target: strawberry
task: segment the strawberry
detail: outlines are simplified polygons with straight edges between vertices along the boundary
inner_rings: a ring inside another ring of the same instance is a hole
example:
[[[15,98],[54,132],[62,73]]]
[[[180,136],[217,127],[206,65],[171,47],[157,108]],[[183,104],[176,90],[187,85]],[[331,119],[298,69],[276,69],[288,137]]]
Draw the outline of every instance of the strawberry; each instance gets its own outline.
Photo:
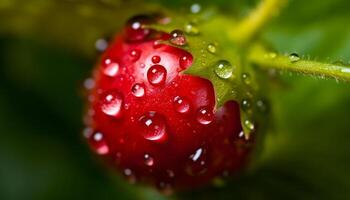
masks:
[[[100,155],[125,176],[130,182],[139,182],[152,184],[164,191],[191,188],[205,184],[217,177],[221,177],[236,173],[246,165],[254,142],[254,137],[245,138],[241,124],[240,105],[236,100],[229,100],[218,106],[216,95],[213,84],[210,80],[191,74],[184,74],[186,70],[190,69],[196,58],[189,52],[180,47],[186,45],[187,40],[183,32],[179,30],[175,30],[170,33],[152,28],[147,25],[159,22],[159,17],[138,16],[129,21],[122,32],[118,34],[102,56],[94,72],[93,78],[95,83],[89,94],[89,109],[86,122],[89,128],[85,129],[85,134],[93,150]],[[220,61],[218,71],[226,67],[228,63]]]

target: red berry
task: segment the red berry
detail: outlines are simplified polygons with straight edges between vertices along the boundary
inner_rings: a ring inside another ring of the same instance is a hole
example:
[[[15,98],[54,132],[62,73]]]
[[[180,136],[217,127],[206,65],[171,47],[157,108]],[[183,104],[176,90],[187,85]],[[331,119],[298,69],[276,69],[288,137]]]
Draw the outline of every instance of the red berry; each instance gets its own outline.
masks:
[[[89,127],[86,134],[91,146],[98,154],[102,155],[130,180],[145,182],[156,185],[160,189],[166,190],[170,188],[183,189],[204,184],[216,177],[234,173],[243,167],[251,150],[250,146],[251,140],[247,141],[242,136],[242,130],[238,103],[229,100],[222,108],[215,109],[215,92],[211,81],[198,77],[181,73],[191,65],[194,59],[190,53],[176,47],[161,43],[160,41],[171,40],[179,45],[184,44],[186,40],[180,31],[176,31],[171,34],[143,28],[143,24],[149,22],[148,18],[144,19],[139,17],[129,22],[123,33],[116,36],[115,40],[109,47],[104,54],[94,73],[95,87],[89,92],[90,109],[87,122]]]

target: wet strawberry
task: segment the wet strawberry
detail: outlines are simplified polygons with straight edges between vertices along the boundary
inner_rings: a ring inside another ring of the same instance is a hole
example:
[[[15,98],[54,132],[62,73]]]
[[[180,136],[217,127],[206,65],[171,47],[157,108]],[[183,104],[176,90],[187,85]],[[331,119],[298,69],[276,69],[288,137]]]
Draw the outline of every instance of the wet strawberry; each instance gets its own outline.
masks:
[[[189,68],[195,59],[190,53],[178,47],[186,44],[186,39],[182,32],[178,30],[168,33],[147,28],[146,24],[153,23],[152,19],[143,16],[134,18],[128,22],[123,32],[117,35],[114,40],[102,56],[94,73],[94,85],[89,94],[89,111],[87,115],[86,122],[89,128],[84,132],[92,148],[110,162],[131,182],[137,181],[152,184],[164,191],[189,188],[205,184],[217,177],[234,174],[245,165],[250,151],[250,144],[253,139],[245,140],[241,124],[239,103],[232,101],[227,101],[222,107],[216,108],[216,101],[214,87],[210,81],[193,75],[184,74],[183,71]]]

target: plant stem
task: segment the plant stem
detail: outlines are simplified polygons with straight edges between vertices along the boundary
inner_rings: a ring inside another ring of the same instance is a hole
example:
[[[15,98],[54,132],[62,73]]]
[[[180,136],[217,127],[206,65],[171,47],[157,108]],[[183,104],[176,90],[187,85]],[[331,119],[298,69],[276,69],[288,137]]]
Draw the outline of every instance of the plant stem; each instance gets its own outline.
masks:
[[[287,0],[262,0],[260,4],[245,18],[241,21],[238,24],[232,31],[230,31],[229,35],[232,39],[238,43],[243,44],[247,43],[249,41],[254,38],[264,25],[268,23],[274,16],[278,15],[280,11],[287,2]]]
[[[325,78],[331,78],[344,81],[350,82],[350,66],[340,63],[326,63],[315,61],[303,59],[299,58],[296,54],[286,55],[279,55],[275,53],[267,51],[261,47],[253,48],[249,56],[250,62],[265,70],[274,69],[282,71],[296,72],[302,74],[311,76],[315,76]]]

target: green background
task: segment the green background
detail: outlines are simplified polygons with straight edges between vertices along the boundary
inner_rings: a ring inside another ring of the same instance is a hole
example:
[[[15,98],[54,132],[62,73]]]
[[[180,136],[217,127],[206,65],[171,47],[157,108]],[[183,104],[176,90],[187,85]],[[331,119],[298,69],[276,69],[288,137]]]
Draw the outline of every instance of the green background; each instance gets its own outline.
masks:
[[[173,9],[188,9],[192,2],[187,1],[149,1],[145,7],[141,5],[145,2],[134,1],[92,0],[88,1],[72,0],[0,0],[0,200],[22,199],[195,199],[350,199],[350,193],[350,99],[350,84],[311,77],[306,77],[285,73],[281,75],[283,81],[272,89],[271,103],[273,124],[264,141],[264,148],[259,158],[255,169],[228,183],[222,187],[211,187],[165,197],[148,188],[129,185],[118,176],[106,169],[89,150],[81,136],[84,99],[83,80],[88,77],[98,55],[94,48],[94,41],[119,29],[126,19],[135,13],[160,6],[164,6]],[[295,0],[263,31],[263,38],[281,53],[297,52],[301,55],[323,61],[331,62],[339,60],[350,61],[350,2],[346,0]],[[257,1],[231,1],[227,0],[211,1],[199,1],[202,7],[216,7],[225,15],[233,17],[245,16]]]

